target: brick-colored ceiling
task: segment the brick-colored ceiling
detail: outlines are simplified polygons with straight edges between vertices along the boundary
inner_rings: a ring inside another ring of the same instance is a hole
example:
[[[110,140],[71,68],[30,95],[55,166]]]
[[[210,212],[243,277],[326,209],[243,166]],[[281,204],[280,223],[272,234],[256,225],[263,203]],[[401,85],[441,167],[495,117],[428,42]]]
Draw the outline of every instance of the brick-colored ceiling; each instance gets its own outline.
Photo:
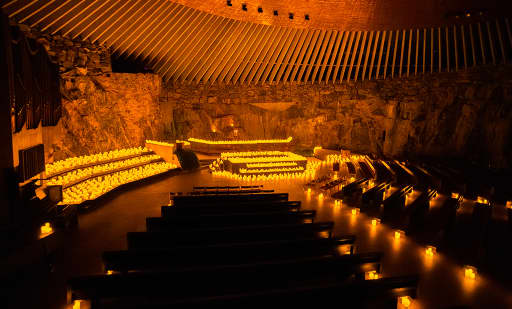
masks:
[[[468,19],[465,14],[470,13],[469,19],[479,18],[480,13],[489,17],[499,17],[512,11],[512,1],[508,0],[231,0],[231,7],[226,0],[170,0],[209,13],[239,20],[271,25],[302,28],[356,30],[385,30],[442,26],[448,24],[461,23]],[[293,13],[293,19],[289,19],[289,13]],[[309,20],[305,19],[305,14],[309,15]],[[247,10],[241,9],[244,3]],[[273,15],[275,11],[279,12],[277,16]],[[263,12],[257,12],[259,7]]]
[[[295,10],[293,20],[279,14],[272,22],[259,20],[267,10],[266,1],[260,2],[264,13],[257,13],[256,1],[247,1],[247,11],[241,10],[239,0],[232,0],[232,7],[227,7],[225,1],[215,0],[204,6],[205,0],[175,0],[186,4],[164,0],[11,0],[3,3],[2,10],[14,21],[53,35],[60,35],[75,40],[85,40],[105,46],[114,53],[138,58],[146,63],[167,80],[186,82],[231,82],[235,83],[256,82],[336,82],[375,79],[414,74],[452,71],[477,65],[508,63],[512,57],[512,24],[508,18],[494,18],[495,10],[472,10],[469,17],[441,17],[447,9],[440,9],[440,1],[387,0],[307,1],[290,0],[274,2],[284,7],[293,3],[309,9],[310,20],[307,28],[295,22],[302,13]],[[325,23],[336,23],[336,29],[330,29],[314,14],[321,14]],[[460,11],[459,0],[444,1]],[[430,6],[412,5],[417,2],[430,3]],[[490,5],[499,0],[486,0]],[[468,4],[477,0],[467,0]],[[512,11],[502,11],[507,15]]]

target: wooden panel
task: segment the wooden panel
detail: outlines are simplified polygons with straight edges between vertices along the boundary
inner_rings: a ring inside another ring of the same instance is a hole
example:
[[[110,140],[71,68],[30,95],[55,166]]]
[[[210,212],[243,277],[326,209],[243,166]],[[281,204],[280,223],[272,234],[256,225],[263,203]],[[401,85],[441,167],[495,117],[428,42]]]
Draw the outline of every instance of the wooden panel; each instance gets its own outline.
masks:
[[[383,31],[383,35],[381,41],[380,49],[379,50],[379,55],[376,70],[375,79],[378,79],[379,77],[379,73],[381,69],[381,63],[384,47],[386,41],[386,37],[387,31]]]
[[[359,54],[356,67],[355,70],[356,68],[354,79],[354,81],[357,81],[358,76],[360,68],[361,61],[366,47],[367,33],[367,31],[365,31],[362,38],[361,43],[359,50]]]

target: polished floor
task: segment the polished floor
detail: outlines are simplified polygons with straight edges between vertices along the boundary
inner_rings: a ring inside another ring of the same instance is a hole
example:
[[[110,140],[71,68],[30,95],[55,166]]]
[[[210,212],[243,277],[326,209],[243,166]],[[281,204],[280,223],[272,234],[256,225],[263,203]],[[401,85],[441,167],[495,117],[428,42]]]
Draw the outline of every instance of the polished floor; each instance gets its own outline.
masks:
[[[160,215],[160,206],[168,203],[169,191],[184,192],[191,190],[194,185],[226,185],[234,182],[224,178],[212,176],[206,170],[161,178],[114,193],[81,215],[78,228],[61,236],[64,246],[55,257],[55,270],[49,275],[45,274],[37,275],[38,280],[28,277],[19,279],[16,289],[10,295],[17,298],[25,308],[65,308],[66,300],[66,279],[72,276],[102,272],[101,253],[106,250],[126,249],[126,232],[131,231],[145,231],[145,217]],[[280,192],[290,192],[290,200],[302,200],[304,209],[314,209],[318,210],[317,221],[334,220],[336,235],[349,234],[357,235],[356,247],[358,251],[384,251],[384,257],[382,266],[383,276],[421,274],[419,296],[411,308],[447,308],[453,306],[467,306],[471,308],[512,308],[512,291],[480,273],[474,282],[464,278],[462,266],[440,252],[431,259],[425,258],[425,248],[406,238],[397,241],[393,237],[393,231],[384,225],[372,226],[370,219],[363,214],[353,215],[348,205],[334,206],[334,201],[328,197],[320,198],[316,189],[309,194],[303,190],[303,184],[290,181],[262,183],[268,188],[273,188]],[[438,202],[445,198],[440,196]]]

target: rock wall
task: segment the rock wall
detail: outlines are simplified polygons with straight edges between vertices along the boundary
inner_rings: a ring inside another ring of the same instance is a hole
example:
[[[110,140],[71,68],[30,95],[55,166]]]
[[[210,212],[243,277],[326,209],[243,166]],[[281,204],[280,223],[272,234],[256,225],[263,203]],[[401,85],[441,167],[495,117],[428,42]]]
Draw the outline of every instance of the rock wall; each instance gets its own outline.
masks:
[[[437,156],[463,158],[488,166],[510,166],[512,154],[512,67],[489,67],[470,72],[458,73],[445,73],[417,78],[369,81],[344,84],[319,84],[199,85],[165,85],[160,101],[166,139],[194,137],[254,139],[294,137],[296,150],[318,146],[348,149],[356,152],[376,154],[380,156],[408,158],[420,156]]]
[[[63,98],[63,114],[59,124],[43,137],[47,154],[46,162],[50,162],[73,156],[96,153],[121,148],[140,146],[144,145],[145,139],[161,139],[163,130],[158,99],[161,89],[161,79],[155,74],[140,74],[112,73],[95,76],[78,76],[63,79],[61,87]]]
[[[93,44],[87,41],[83,41],[79,39],[72,39],[58,35],[52,35],[27,26],[22,24],[15,24],[27,37],[35,40],[44,46],[53,62],[59,64],[61,75],[64,77],[68,77],[80,75],[100,75],[112,72],[110,53],[107,48],[97,44]]]

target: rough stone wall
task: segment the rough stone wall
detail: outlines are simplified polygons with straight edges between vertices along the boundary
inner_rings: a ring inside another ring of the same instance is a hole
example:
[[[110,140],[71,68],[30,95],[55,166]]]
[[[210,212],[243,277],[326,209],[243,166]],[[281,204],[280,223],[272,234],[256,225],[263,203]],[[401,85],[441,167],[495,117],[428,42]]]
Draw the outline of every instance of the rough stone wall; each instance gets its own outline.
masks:
[[[22,24],[16,24],[27,37],[34,39],[43,45],[47,51],[52,61],[59,64],[62,78],[75,76],[92,75],[100,75],[112,72],[110,54],[108,49],[99,45],[77,39],[74,40],[60,35],[51,35],[34,29]]]
[[[47,154],[46,162],[50,162],[68,157],[96,153],[121,148],[143,146],[145,139],[161,139],[162,126],[158,99],[161,89],[161,80],[159,76],[152,74],[111,73],[97,76],[78,76],[63,79],[61,88],[63,97],[63,115],[57,126],[44,136],[45,147]]]
[[[205,85],[166,85],[160,100],[166,138],[172,140],[176,138],[199,137],[253,139],[294,137],[296,150],[318,146],[348,149],[353,151],[389,157],[446,156],[476,161],[481,164],[496,166],[510,166],[512,154],[512,68],[507,67],[498,69],[494,67],[466,73],[446,73],[418,78],[369,81],[355,83],[330,85],[321,84]]]

